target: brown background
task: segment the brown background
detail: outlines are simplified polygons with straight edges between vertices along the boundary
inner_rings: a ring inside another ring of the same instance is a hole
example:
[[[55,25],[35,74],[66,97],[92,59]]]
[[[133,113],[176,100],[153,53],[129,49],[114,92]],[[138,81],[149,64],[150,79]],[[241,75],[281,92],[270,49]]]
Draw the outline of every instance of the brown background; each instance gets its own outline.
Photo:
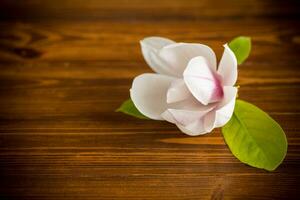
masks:
[[[300,179],[300,127],[298,122],[300,114],[299,98],[300,64],[299,5],[298,1],[251,0],[219,0],[215,1],[177,0],[126,1],[116,0],[103,1],[97,0],[80,1],[56,0],[28,0],[24,1],[2,0],[0,6],[0,180],[0,196],[5,199],[185,199],[290,199],[298,197]],[[113,111],[127,98],[132,79],[139,74],[150,71],[140,53],[139,40],[150,35],[165,36],[177,41],[205,43],[212,47],[220,58],[223,50],[222,45],[236,36],[243,35],[251,36],[253,40],[253,48],[250,58],[239,69],[240,98],[250,101],[266,111],[281,124],[287,135],[289,144],[288,153],[282,165],[272,173],[250,167],[239,162],[230,152],[224,142],[219,129],[200,137],[189,137],[181,133],[174,125],[164,122],[139,120]]]

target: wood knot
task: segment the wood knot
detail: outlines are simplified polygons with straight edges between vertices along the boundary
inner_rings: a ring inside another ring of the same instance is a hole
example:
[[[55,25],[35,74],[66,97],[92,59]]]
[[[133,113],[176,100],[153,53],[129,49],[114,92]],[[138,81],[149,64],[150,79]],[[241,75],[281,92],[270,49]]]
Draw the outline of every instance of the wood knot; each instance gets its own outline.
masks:
[[[41,56],[42,54],[41,52],[31,48],[14,48],[13,51],[14,53],[23,58],[31,59],[33,58],[37,58]]]

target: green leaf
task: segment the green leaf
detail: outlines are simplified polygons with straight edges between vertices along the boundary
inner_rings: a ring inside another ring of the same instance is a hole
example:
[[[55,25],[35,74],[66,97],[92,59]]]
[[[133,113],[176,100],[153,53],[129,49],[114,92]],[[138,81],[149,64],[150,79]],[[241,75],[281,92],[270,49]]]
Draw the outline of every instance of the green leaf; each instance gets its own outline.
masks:
[[[228,45],[230,48],[234,53],[237,59],[238,64],[240,64],[244,62],[246,60],[250,53],[251,49],[251,38],[249,37],[241,36],[232,40]]]
[[[148,118],[141,113],[139,111],[135,106],[132,100],[130,99],[129,99],[124,102],[123,103],[116,111],[117,112],[122,112],[129,115],[133,116],[140,119],[150,119]]]
[[[237,99],[233,116],[227,124],[221,129],[226,142],[234,156],[238,158],[242,162],[254,167],[265,169],[271,171],[275,170],[283,160],[287,151],[287,140],[284,132],[278,123],[269,116],[269,115],[252,104]]]

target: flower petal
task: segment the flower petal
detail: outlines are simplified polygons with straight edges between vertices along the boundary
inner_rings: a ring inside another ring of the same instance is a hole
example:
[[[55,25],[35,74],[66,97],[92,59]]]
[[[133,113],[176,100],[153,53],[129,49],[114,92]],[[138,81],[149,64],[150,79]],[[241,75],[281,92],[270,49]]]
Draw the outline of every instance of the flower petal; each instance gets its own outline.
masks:
[[[228,86],[232,86],[236,83],[238,71],[237,73],[237,60],[234,54],[228,46],[226,43],[224,46],[224,50],[223,55],[219,64],[218,71],[218,73],[222,76],[223,80],[223,85]]]
[[[204,128],[204,116],[209,112],[214,109],[215,105],[216,104],[211,104],[207,106],[202,105],[202,104],[192,97],[186,100],[174,105],[170,105],[172,108],[167,109],[162,115],[163,118],[167,121],[176,124],[181,131],[187,134],[195,136],[196,135],[204,134],[206,131]]]
[[[171,109],[167,109],[162,115],[162,116],[165,120],[178,125],[185,126],[186,126],[192,123],[197,120],[202,118],[205,114],[209,112],[210,110],[197,111],[187,110]]]
[[[172,71],[175,71],[178,77],[182,77],[183,72],[187,66],[188,62],[193,58],[199,56],[205,57],[207,61],[209,66],[215,71],[216,71],[216,57],[214,52],[211,48],[207,46],[202,44],[184,43],[177,43],[166,46],[160,50],[159,55],[164,62],[168,64]]]
[[[204,121],[205,131],[210,132],[213,128],[220,127],[224,126],[230,119],[232,115],[234,110],[236,97],[237,93],[237,89],[236,87],[228,86],[224,86],[223,89],[224,93],[224,97],[222,101],[218,104],[217,108],[208,113],[205,117]]]
[[[152,119],[158,120],[162,120],[161,114],[167,109],[166,95],[169,87],[174,78],[164,75],[157,74],[153,74],[147,73],[149,74],[143,74],[138,76],[133,80],[132,87],[130,90],[130,95],[133,102],[139,111],[146,116]]]
[[[173,72],[170,71],[170,69],[166,63],[158,56],[159,50],[165,46],[175,43],[175,42],[169,39],[160,37],[147,37],[140,41],[142,53],[145,60],[150,67],[156,72],[162,74],[169,75],[173,75]]]
[[[167,97],[167,103],[172,103],[184,100],[188,98],[192,95],[186,86],[186,85],[183,79],[177,79],[173,81],[169,89],[168,88]]]
[[[200,119],[192,123],[187,126],[185,126],[177,125],[178,128],[184,133],[190,136],[195,136],[202,135],[208,133],[206,130],[205,131],[203,119]]]
[[[203,104],[206,105],[209,103],[215,102],[219,100],[223,97],[223,92],[219,78],[215,72],[209,67],[207,62],[205,58],[200,56],[194,58],[189,62],[187,67],[183,74],[184,78],[184,80],[188,88],[195,98]]]

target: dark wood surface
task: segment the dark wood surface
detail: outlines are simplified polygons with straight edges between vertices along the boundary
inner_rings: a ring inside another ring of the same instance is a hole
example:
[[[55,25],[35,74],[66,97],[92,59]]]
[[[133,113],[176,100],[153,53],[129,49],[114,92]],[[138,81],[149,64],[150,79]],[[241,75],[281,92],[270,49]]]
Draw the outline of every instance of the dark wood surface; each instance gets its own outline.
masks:
[[[300,116],[300,56],[299,5],[298,1],[251,0],[205,1],[172,0],[130,1],[112,0],[108,1],[92,0],[85,1],[49,0],[42,1],[34,0],[19,1],[1,0],[0,6],[0,199],[171,199],[296,199],[299,195],[300,173],[300,126],[298,121]],[[144,37],[153,35],[165,36],[177,41],[198,42],[210,45],[220,58],[223,49],[222,45],[236,36],[243,35],[252,36],[253,48],[250,58],[239,69],[239,98],[252,102],[266,111],[281,124],[287,135],[289,144],[287,156],[282,165],[272,173],[250,167],[241,163],[230,153],[218,129],[209,134],[199,137],[190,137],[181,133],[174,125],[157,121],[139,120],[113,111],[128,97],[132,79],[139,74],[150,71],[141,55],[138,41]]]

